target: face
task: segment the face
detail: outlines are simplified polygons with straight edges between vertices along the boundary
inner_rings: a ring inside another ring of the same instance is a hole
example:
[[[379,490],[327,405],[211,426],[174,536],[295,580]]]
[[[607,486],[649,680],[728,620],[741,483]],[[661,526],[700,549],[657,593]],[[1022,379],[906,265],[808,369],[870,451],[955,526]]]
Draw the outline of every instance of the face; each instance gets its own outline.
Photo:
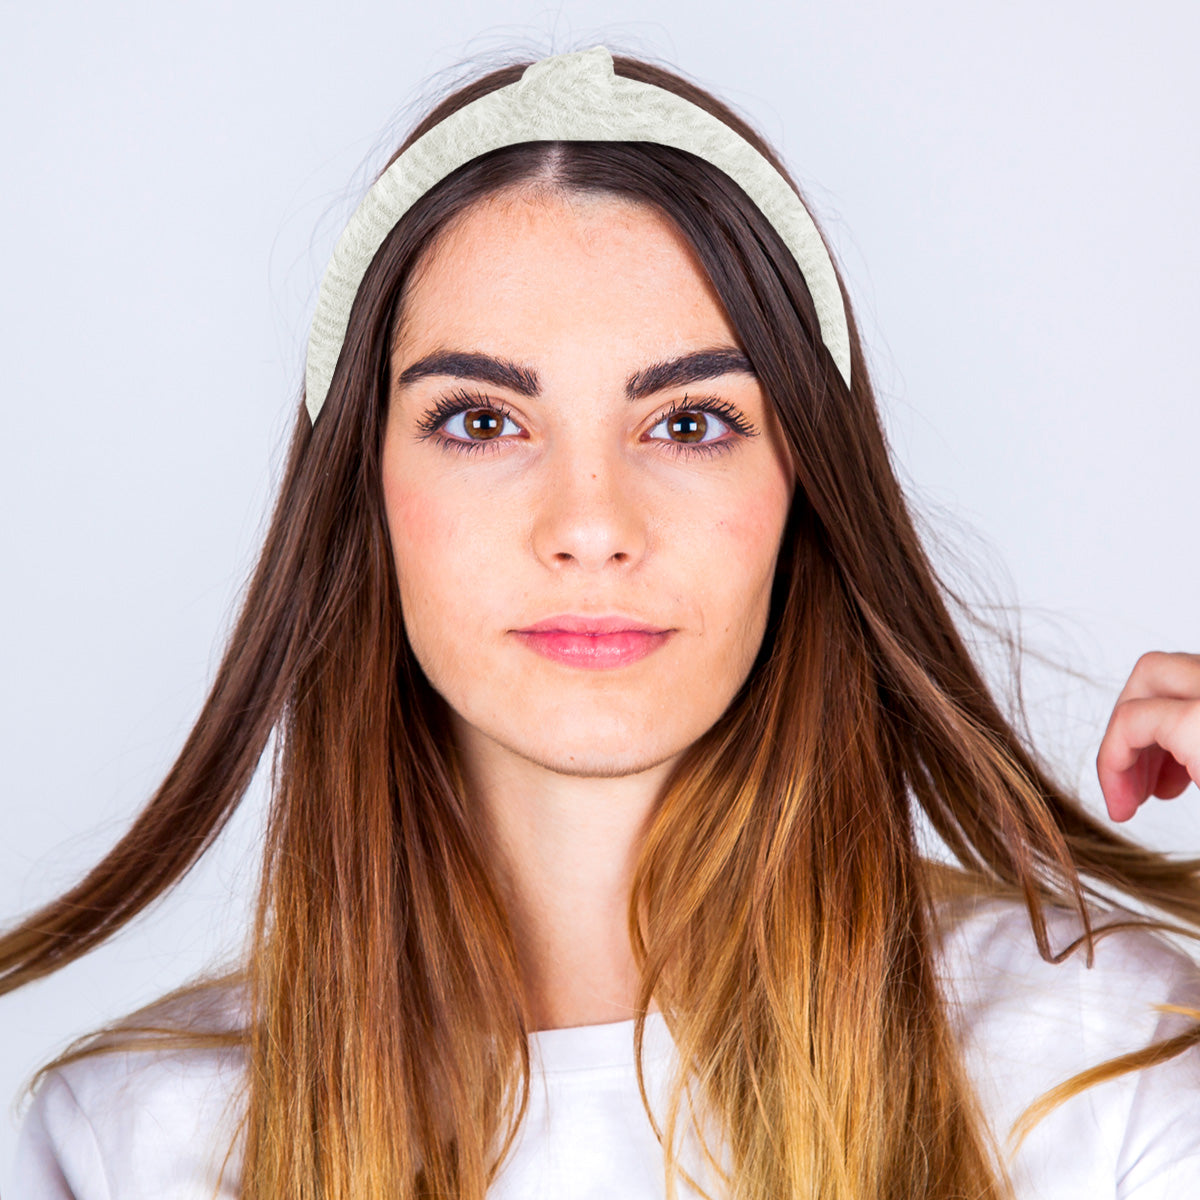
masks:
[[[673,759],[714,724],[748,674],[765,632],[773,575],[795,478],[775,418],[718,299],[685,239],[654,209],[619,198],[500,194],[467,209],[426,251],[409,281],[391,362],[391,393],[383,450],[383,487],[407,636],[422,670],[448,704],[463,751],[510,754],[561,774],[614,776],[637,773]]]

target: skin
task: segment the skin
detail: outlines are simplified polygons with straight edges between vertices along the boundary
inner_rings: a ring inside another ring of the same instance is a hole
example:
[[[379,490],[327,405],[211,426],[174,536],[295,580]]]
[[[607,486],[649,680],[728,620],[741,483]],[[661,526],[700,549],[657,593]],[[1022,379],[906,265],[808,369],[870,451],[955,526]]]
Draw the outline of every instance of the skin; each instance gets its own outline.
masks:
[[[1151,795],[1167,800],[1179,796],[1192,781],[1200,785],[1200,653],[1150,651],[1140,656],[1118,697],[1097,754],[1097,771],[1110,817],[1117,821],[1128,820]]]
[[[733,371],[629,401],[625,381],[647,367],[697,350],[740,347],[734,329],[685,239],[656,210],[620,198],[511,192],[468,209],[426,250],[408,285],[391,363],[392,388],[383,449],[384,496],[407,634],[421,668],[449,705],[471,795],[496,855],[537,1029],[629,1019],[637,984],[626,929],[627,901],[636,849],[671,766],[719,718],[746,677],[762,641],[775,566],[795,476],[767,398],[752,371]],[[650,656],[624,666],[590,669],[550,661],[512,632],[563,613],[629,616],[671,632]],[[433,351],[447,348],[497,355],[537,373],[540,394],[438,374],[402,383],[402,372]],[[455,447],[470,436],[462,415],[429,429],[431,406],[460,390],[505,409],[497,436],[466,452]],[[732,406],[748,432],[709,412],[703,451],[663,420],[667,408],[711,402]]]
[[[383,453],[384,494],[407,635],[424,672],[449,705],[473,803],[495,852],[495,867],[512,919],[535,1029],[625,1020],[633,1015],[636,976],[626,931],[626,905],[637,848],[671,766],[718,718],[748,674],[765,629],[771,582],[795,479],[770,404],[752,373],[733,372],[629,402],[625,380],[649,366],[691,351],[740,345],[731,324],[686,241],[653,209],[621,199],[510,191],[463,213],[426,251],[408,285],[390,365],[392,386]],[[1112,819],[1126,821],[1149,796],[1174,797],[1200,776],[1200,654],[1150,652],[1139,659],[1116,703],[1098,752],[1097,773]],[[536,655],[513,631],[562,613],[629,616],[672,631],[654,654],[622,667],[584,670]],[[449,349],[497,355],[537,374],[539,394],[442,374],[401,383],[402,372],[433,351]],[[753,431],[745,436],[711,415],[708,435],[725,447],[710,455],[677,443],[662,418],[667,408],[714,400],[732,406]],[[429,411],[460,388],[477,397],[463,407],[499,406],[495,436],[467,453],[454,445],[471,439],[462,414],[435,422]]]

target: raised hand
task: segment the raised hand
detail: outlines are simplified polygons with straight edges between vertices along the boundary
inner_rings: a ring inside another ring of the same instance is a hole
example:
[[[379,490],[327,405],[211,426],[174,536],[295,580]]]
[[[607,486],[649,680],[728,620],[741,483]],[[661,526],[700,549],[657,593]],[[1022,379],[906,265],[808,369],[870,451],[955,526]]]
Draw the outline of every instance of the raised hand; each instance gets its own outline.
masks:
[[[1150,651],[1140,656],[1116,701],[1097,754],[1097,772],[1110,817],[1116,821],[1128,820],[1151,794],[1164,799],[1177,797],[1193,781],[1200,785],[1200,653]]]

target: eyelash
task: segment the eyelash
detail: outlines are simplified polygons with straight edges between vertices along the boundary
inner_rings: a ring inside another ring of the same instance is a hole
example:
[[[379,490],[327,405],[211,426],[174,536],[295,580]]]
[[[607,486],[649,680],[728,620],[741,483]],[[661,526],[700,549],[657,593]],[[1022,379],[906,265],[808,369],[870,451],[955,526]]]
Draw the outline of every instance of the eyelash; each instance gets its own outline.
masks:
[[[417,426],[422,438],[435,437],[445,448],[469,453],[499,449],[500,438],[478,441],[467,441],[452,437],[437,437],[440,427],[453,416],[469,411],[485,410],[494,413],[502,419],[516,420],[506,404],[458,388],[437,401],[418,421]],[[674,402],[653,421],[652,428],[680,412],[711,412],[722,420],[736,434],[743,438],[756,436],[757,430],[731,402],[712,397],[692,400],[685,394],[682,400]],[[686,454],[713,454],[730,449],[737,438],[708,443],[681,443],[658,438],[671,448],[672,452]]]

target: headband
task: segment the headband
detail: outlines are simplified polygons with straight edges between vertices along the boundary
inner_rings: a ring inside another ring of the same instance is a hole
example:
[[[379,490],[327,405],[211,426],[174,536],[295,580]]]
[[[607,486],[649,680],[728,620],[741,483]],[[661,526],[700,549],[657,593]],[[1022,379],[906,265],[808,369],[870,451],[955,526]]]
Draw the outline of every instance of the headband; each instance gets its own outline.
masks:
[[[329,389],[349,321],[351,307],[368,266],[392,227],[424,193],[470,160],[504,146],[531,141],[556,140],[647,141],[687,151],[711,163],[738,184],[773,225],[794,256],[814,302],[822,338],[848,387],[850,382],[850,347],[847,320],[833,265],[814,222],[795,190],[760,152],[718,118],[671,91],[615,74],[610,50],[600,44],[586,50],[550,56],[531,64],[518,80],[477,99],[445,118],[400,154],[367,191],[338,240],[320,286],[308,342],[306,365],[306,406],[314,423]]]

